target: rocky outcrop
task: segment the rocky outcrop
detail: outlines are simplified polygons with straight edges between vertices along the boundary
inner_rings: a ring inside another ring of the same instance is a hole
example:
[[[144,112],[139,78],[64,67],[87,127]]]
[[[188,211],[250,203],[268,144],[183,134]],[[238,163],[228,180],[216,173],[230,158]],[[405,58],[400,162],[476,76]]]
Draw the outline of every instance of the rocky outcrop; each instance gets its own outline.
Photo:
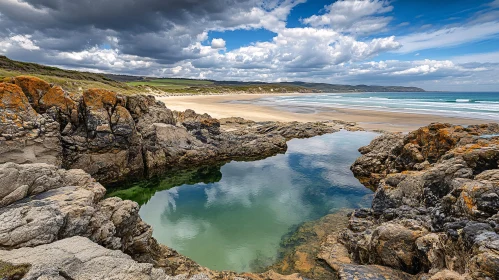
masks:
[[[25,94],[23,92],[20,87],[9,83],[0,83],[0,163],[10,162],[23,163],[33,163],[44,162],[60,166],[62,162],[62,149],[59,131],[59,123],[47,114],[41,115],[34,110]]]
[[[82,170],[64,170],[52,165],[42,164],[23,164],[7,163],[0,165],[1,206],[0,211],[0,267],[7,267],[9,275],[24,274],[25,279],[240,279],[251,279],[255,280],[270,279],[302,279],[298,275],[282,276],[271,271],[261,274],[239,274],[228,271],[213,271],[203,267],[163,245],[158,244],[152,236],[152,228],[141,220],[138,214],[139,207],[137,203],[113,197],[104,199],[105,188]]]
[[[79,104],[78,115],[78,122],[69,124],[62,132],[62,138],[64,150],[64,156],[63,167],[84,169],[100,181],[105,182],[121,180],[127,176],[143,174],[142,139],[135,126],[135,122],[128,110],[125,108],[127,100],[113,92],[96,89],[91,89],[84,92]]]
[[[162,103],[157,101],[151,96],[138,95],[126,96],[100,89],[89,89],[79,96],[65,92],[60,87],[51,85],[35,77],[19,76],[0,83],[0,144],[0,162],[31,163],[43,162],[69,169],[84,169],[100,182],[109,183],[124,180],[131,177],[157,174],[169,169],[177,169],[239,159],[258,159],[286,151],[286,139],[310,137],[336,131],[342,128],[351,130],[358,129],[353,123],[335,122],[309,123],[290,123],[268,122],[258,123],[244,120],[226,121],[221,125],[220,121],[206,114],[200,115],[191,110],[183,112],[172,112]]]
[[[372,208],[357,210],[351,215],[348,229],[340,234],[340,241],[347,249],[353,260],[359,264],[380,265],[403,271],[427,279],[494,279],[499,279],[499,180],[499,137],[494,137],[499,131],[498,124],[492,124],[464,127],[445,124],[433,124],[405,135],[387,134],[379,137],[369,145],[360,149],[362,155],[351,168],[354,174],[367,186],[375,190]]]

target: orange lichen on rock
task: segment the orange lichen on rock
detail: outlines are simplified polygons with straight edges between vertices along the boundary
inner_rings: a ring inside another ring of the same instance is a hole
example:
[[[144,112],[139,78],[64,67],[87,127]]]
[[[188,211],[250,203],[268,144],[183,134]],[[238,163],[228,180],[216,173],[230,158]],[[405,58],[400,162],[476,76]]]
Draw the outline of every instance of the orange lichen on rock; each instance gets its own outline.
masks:
[[[83,93],[83,101],[86,107],[90,109],[101,109],[115,106],[119,100],[117,94],[113,92],[101,89],[89,89]]]
[[[445,153],[455,147],[461,138],[469,134],[460,126],[453,126],[449,124],[434,123],[426,127],[423,127],[411,133],[407,136],[408,142],[422,147],[421,152],[424,158],[429,160],[430,162],[434,162]]]
[[[461,195],[462,200],[464,205],[469,212],[471,213],[475,206],[475,204],[473,200],[467,193],[463,192]]]
[[[40,99],[39,103],[41,108],[42,106],[44,110],[54,106],[58,108],[67,115],[71,114],[71,111],[77,108],[76,102],[69,98],[66,94],[61,87],[57,86],[58,87],[53,87]]]
[[[477,142],[479,143],[464,145],[466,146],[459,147],[453,150],[452,152],[456,154],[468,154],[473,152],[473,151],[488,147],[489,147],[491,143],[483,143]]]
[[[35,110],[31,107],[28,100],[22,91],[21,88],[16,85],[7,83],[0,83],[0,124],[5,123],[9,121],[13,121],[13,124],[18,127],[21,127],[24,120],[35,118],[37,114]]]
[[[133,118],[132,117],[127,109],[121,106],[117,106],[116,109],[111,117],[111,122],[113,123],[117,123],[119,122],[123,123],[127,123],[133,126],[134,124]]]
[[[39,105],[39,101],[44,94],[50,90],[51,86],[50,84],[36,77],[28,76],[18,76],[13,79],[14,83],[20,87],[28,99],[31,104],[37,109]]]
[[[31,107],[27,98],[19,86],[12,84],[4,83],[0,83],[0,110],[8,110],[14,113],[23,113],[36,114],[32,107]]]

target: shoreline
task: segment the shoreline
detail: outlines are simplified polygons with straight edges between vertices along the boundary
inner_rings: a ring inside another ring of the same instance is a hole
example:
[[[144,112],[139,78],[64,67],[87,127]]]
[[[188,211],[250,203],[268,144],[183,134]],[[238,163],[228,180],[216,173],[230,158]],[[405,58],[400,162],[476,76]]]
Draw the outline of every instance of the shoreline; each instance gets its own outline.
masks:
[[[180,111],[191,109],[201,114],[206,113],[216,118],[241,117],[253,121],[310,122],[334,120],[340,120],[348,122],[355,122],[361,127],[367,130],[376,131],[399,132],[409,132],[435,122],[456,124],[459,125],[468,125],[494,122],[492,120],[449,117],[437,115],[427,114],[407,113],[339,108],[324,108],[324,110],[313,112],[293,112],[282,108],[256,104],[251,102],[264,97],[275,96],[291,96],[301,94],[299,93],[291,93],[287,94],[250,94],[228,95],[217,95],[156,97],[157,100],[164,102],[169,109]],[[246,103],[238,103],[233,101],[249,101]]]

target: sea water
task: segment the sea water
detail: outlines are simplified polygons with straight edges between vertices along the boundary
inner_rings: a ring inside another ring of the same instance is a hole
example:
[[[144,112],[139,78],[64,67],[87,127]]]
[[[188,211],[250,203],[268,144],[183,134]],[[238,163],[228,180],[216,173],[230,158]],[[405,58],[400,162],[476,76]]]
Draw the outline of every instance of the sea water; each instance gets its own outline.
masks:
[[[140,182],[126,189],[110,190],[110,195],[134,200],[141,204],[140,215],[145,222],[153,226],[155,238],[161,243],[171,247],[202,265],[215,270],[254,271],[266,265],[270,265],[276,260],[281,239],[303,222],[314,220],[343,208],[370,207],[372,192],[359,183],[353,176],[349,168],[359,155],[358,148],[368,144],[377,134],[369,132],[342,132],[306,139],[296,139],[288,142],[289,150],[285,153],[262,160],[250,162],[231,162],[222,166],[212,166],[191,170],[187,170]]]
[[[454,117],[495,121],[499,121],[499,92],[407,92],[395,93],[359,93],[309,94],[305,95],[268,97],[252,101],[264,105],[273,106],[297,112],[307,112],[330,111],[339,108],[407,113],[428,114],[450,117]]]

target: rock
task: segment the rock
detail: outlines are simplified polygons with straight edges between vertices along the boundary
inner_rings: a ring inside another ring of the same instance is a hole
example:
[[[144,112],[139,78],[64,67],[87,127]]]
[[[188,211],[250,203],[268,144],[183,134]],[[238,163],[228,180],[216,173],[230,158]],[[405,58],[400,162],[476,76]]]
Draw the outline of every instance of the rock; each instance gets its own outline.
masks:
[[[36,77],[28,76],[18,76],[14,78],[13,77],[12,82],[21,88],[26,95],[30,103],[35,108],[39,108],[39,102],[44,95],[50,90],[51,86],[44,81]]]
[[[499,133],[499,128],[498,124],[490,124],[465,127],[435,123],[412,132],[405,136],[398,134],[385,134],[372,141],[369,145],[358,150],[363,154],[352,166],[353,173],[362,183],[371,188],[376,189],[379,182],[389,174],[413,170],[421,170],[436,162],[440,159],[447,159],[458,156],[455,153],[466,154],[460,157],[469,164],[473,163],[494,165],[493,158],[495,149],[490,145],[497,146],[494,140],[477,138],[476,136]],[[483,166],[482,171],[491,168]]]
[[[359,152],[363,155],[356,160],[351,169],[354,174],[359,181],[366,186],[372,189],[376,189],[380,179],[385,177],[388,173],[396,173],[398,170],[394,162],[395,154],[401,150],[403,146],[403,134],[390,134],[385,134],[376,138],[367,146],[360,148]]]
[[[429,278],[431,280],[466,280],[470,279],[468,275],[463,275],[458,273],[454,271],[447,270],[443,270],[441,271],[440,271]]]
[[[341,265],[338,270],[338,276],[340,280],[387,280],[392,279],[407,280],[416,279],[415,277],[409,274],[405,273],[385,267],[381,266],[367,265],[369,266],[363,265],[345,264],[347,265]]]
[[[413,274],[426,275],[427,279],[499,279],[499,252],[496,248],[498,240],[499,183],[498,179],[499,147],[498,137],[482,137],[483,135],[496,134],[499,129],[498,124],[489,124],[464,127],[445,124],[431,124],[408,134],[403,138],[388,134],[375,139],[370,145],[360,149],[362,155],[351,168],[355,175],[368,187],[376,190],[371,211],[357,211],[351,216],[349,229],[341,233],[341,240],[355,260],[362,264],[386,265]]]
[[[60,139],[59,124],[48,115],[39,115],[31,106],[28,100],[19,86],[8,83],[0,83],[0,163],[10,162],[23,163],[34,163],[43,162],[60,166],[62,162],[62,149]]]
[[[98,245],[87,238],[81,237],[72,237],[55,242],[50,244],[38,246],[33,248],[23,248],[10,251],[0,251],[0,260],[12,263],[16,265],[29,264],[31,267],[28,272],[24,275],[23,279],[128,279],[156,279],[160,280],[175,279],[210,279],[205,275],[199,275],[191,277],[182,276],[178,277],[167,276],[161,269],[154,268],[152,264],[136,262],[129,256],[120,251],[107,249]]]
[[[105,182],[124,180],[127,176],[142,175],[144,171],[141,142],[141,137],[136,129],[134,120],[125,106],[127,100],[113,92],[97,89],[91,89],[84,92],[79,107],[79,125],[72,128],[62,136],[63,145],[65,149],[65,155],[62,167],[68,168],[83,169],[87,171],[100,181]]]
[[[240,119],[225,121],[225,126],[230,125],[232,129],[221,129],[220,121],[206,114],[197,114],[190,109],[183,112],[172,112],[162,103],[155,100],[153,96],[137,95],[127,96],[101,89],[90,89],[77,96],[65,92],[59,87],[51,85],[38,78],[26,76],[20,76],[8,80],[1,88],[5,105],[0,104],[0,112],[7,117],[0,119],[0,146],[1,162],[31,163],[44,162],[68,169],[84,169],[100,182],[105,183],[119,182],[131,177],[152,176],[170,169],[193,167],[238,159],[258,159],[284,152],[287,148],[286,141],[292,138],[310,137],[335,132],[342,128],[352,130],[358,129],[355,124],[338,121],[313,123],[292,123],[270,122],[257,123]]]
[[[7,163],[0,165],[0,189],[4,203],[0,208],[0,265],[4,262],[14,264],[28,264],[32,266],[24,279],[37,279],[41,277],[63,276],[73,279],[93,279],[116,275],[108,279],[177,279],[251,279],[255,280],[268,279],[302,279],[296,275],[286,277],[270,271],[262,274],[239,274],[228,271],[217,272],[204,268],[173,250],[157,242],[152,236],[152,228],[140,219],[138,203],[113,197],[104,199],[105,189],[83,170],[65,170],[45,164],[22,164]]]

